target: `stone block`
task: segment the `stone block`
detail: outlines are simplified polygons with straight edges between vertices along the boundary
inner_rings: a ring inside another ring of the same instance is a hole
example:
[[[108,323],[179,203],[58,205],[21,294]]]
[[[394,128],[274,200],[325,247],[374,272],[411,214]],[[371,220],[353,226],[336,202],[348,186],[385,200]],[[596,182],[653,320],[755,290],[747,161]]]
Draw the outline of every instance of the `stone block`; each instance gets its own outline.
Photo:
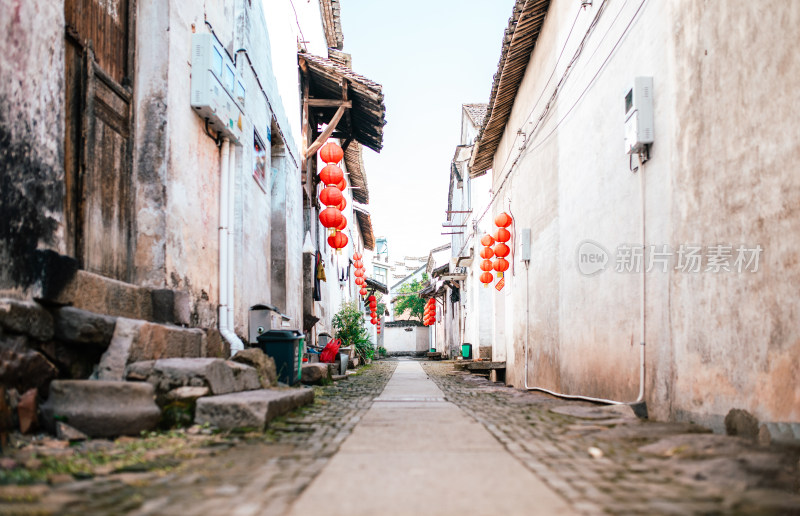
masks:
[[[124,318],[118,318],[110,344],[108,348],[102,356],[98,366],[98,379],[112,381],[121,381],[125,379],[125,371],[130,357],[131,349],[137,340],[141,329],[145,323],[142,321]]]
[[[301,383],[312,385],[317,385],[321,384],[327,380],[330,380],[331,374],[327,364],[314,363],[316,364],[305,364],[302,366],[301,377]]]
[[[150,323],[144,323],[139,330],[138,335],[130,350],[129,363],[145,360],[155,360],[167,358],[194,358],[203,356],[203,346],[204,332],[199,329],[194,329]]]
[[[38,410],[37,389],[30,389],[22,394],[17,407],[17,411],[20,431],[24,434],[30,433],[38,429]]]
[[[51,339],[53,337],[54,327],[53,319],[50,313],[37,303],[28,301],[22,301],[4,298],[0,300],[0,326],[11,332],[25,334],[37,340],[44,341]]]
[[[277,384],[277,373],[274,359],[266,354],[259,348],[251,347],[253,348],[247,348],[236,353],[230,360],[239,363],[253,367],[257,372],[262,387],[267,388]]]
[[[60,421],[56,421],[56,437],[61,440],[72,441],[84,441],[88,439],[88,436],[84,433]]]
[[[222,430],[229,430],[243,428],[263,430],[269,421],[300,406],[312,403],[314,398],[313,390],[305,388],[299,389],[270,390],[265,389],[201,398],[197,400],[195,419],[195,423],[200,424],[208,423]]]
[[[44,421],[51,430],[55,428],[56,421],[62,421],[91,437],[110,437],[120,435],[137,435],[142,431],[151,430],[158,424],[161,413],[154,400],[155,394],[153,386],[148,383],[81,380],[57,380],[51,383],[49,399],[41,408]]]
[[[104,277],[87,271],[78,271],[74,276],[52,301],[59,304],[68,305],[87,311],[148,321],[152,320],[152,301],[149,289]]]
[[[204,350],[204,356],[215,358],[226,358],[230,357],[230,346],[217,329],[213,328],[205,329],[206,335]]]
[[[192,315],[192,298],[190,293],[182,291],[174,291],[173,310],[173,321],[175,324],[187,326],[191,325]]]
[[[46,395],[48,385],[58,374],[58,369],[41,353],[28,347],[28,338],[22,335],[14,336],[6,335],[0,338],[0,383],[8,388],[14,388],[22,393],[33,388],[42,390],[42,395]]]
[[[150,291],[152,307],[152,321],[159,323],[172,323],[174,318],[174,292],[170,289],[154,289]]]
[[[52,363],[59,369],[59,376],[63,379],[87,379],[93,374],[95,367],[101,359],[103,353],[103,349],[92,346],[76,346],[71,344],[54,341],[41,343],[36,346],[38,350]]]
[[[71,307],[62,307],[54,312],[55,328],[54,338],[59,341],[74,343],[95,345],[104,348],[108,346],[112,338],[117,318]]]
[[[745,410],[737,409],[731,409],[726,416],[724,420],[727,435],[744,437],[748,439],[757,440],[759,433],[759,422],[757,418]]]
[[[144,378],[156,388],[160,405],[170,391],[182,386],[207,387],[214,395],[257,389],[261,387],[256,370],[246,365],[214,358],[172,358],[134,363],[127,367],[126,377],[129,381]]]

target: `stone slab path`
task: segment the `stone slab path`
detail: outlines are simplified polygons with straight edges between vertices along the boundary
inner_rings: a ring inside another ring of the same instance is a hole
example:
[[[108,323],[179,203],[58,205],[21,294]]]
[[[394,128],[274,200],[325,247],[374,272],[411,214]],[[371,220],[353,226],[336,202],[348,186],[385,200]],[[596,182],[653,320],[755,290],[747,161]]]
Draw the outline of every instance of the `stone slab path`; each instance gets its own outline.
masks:
[[[510,454],[487,430],[455,405],[445,400],[444,395],[416,361],[401,361],[386,387],[332,459],[291,507],[290,514],[367,515],[403,515],[410,514],[443,515],[464,514],[477,515],[516,514],[570,514],[574,512],[564,500]]]

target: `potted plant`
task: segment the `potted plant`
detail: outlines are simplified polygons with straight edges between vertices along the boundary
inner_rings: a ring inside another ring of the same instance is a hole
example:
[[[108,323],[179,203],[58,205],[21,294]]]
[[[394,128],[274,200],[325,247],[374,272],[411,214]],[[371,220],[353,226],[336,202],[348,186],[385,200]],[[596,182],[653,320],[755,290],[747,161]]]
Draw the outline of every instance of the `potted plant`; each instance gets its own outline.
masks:
[[[365,363],[367,359],[371,359],[374,353],[374,346],[368,337],[368,332],[365,326],[362,312],[358,307],[357,302],[353,302],[345,303],[339,311],[333,317],[333,326],[335,334],[335,338],[341,339],[342,345],[344,349],[340,348],[340,352],[347,352],[347,347],[352,350],[350,357],[357,356]]]

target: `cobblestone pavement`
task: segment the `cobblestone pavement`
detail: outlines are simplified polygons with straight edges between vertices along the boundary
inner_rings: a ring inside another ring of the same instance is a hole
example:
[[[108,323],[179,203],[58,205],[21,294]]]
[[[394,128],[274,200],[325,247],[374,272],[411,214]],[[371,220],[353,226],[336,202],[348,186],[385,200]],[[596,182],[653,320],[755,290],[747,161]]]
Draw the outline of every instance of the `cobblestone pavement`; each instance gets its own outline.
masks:
[[[423,368],[449,400],[486,427],[517,459],[573,504],[575,508],[585,513],[644,514],[800,514],[800,475],[798,465],[799,449],[776,446],[761,446],[740,438],[710,434],[695,425],[644,421],[631,417],[614,416],[614,408],[599,410],[589,403],[566,401],[540,393],[524,391],[489,382],[486,378],[455,370],[452,363],[425,362]],[[583,416],[573,418],[564,411]]]
[[[345,380],[326,387],[317,388],[315,403],[272,422],[266,433],[236,434],[211,437],[180,435],[180,441],[198,440],[197,446],[182,447],[179,452],[159,454],[158,448],[148,451],[155,459],[141,468],[148,471],[136,471],[136,466],[100,473],[95,469],[93,478],[75,481],[73,476],[51,475],[49,484],[0,486],[0,515],[64,514],[89,515],[255,515],[282,514],[325,465],[383,389],[396,367],[396,362],[377,362]],[[106,444],[106,453],[114,453],[116,443],[98,440],[90,442]],[[164,468],[153,467],[159,460]],[[123,438],[123,444],[135,440]]]

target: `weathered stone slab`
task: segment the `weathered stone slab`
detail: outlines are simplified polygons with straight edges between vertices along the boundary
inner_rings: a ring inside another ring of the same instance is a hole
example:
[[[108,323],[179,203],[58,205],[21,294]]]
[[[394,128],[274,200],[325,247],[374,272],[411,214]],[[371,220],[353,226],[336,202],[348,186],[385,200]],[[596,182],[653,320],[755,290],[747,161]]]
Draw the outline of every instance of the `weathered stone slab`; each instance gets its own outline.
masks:
[[[195,419],[195,423],[200,424],[208,423],[222,430],[230,430],[240,428],[247,428],[263,430],[269,421],[300,406],[312,403],[314,398],[313,390],[308,388],[276,390],[265,389],[201,398],[197,400]]]
[[[331,374],[327,364],[314,363],[312,364],[306,364],[302,365],[301,376],[301,382],[305,384],[310,384],[317,385],[322,384],[325,380],[330,380]]]
[[[274,359],[263,353],[261,349],[253,347],[254,348],[247,348],[238,352],[230,359],[231,361],[247,365],[256,369],[262,388],[268,388],[277,384],[277,373]]]
[[[87,311],[148,321],[152,320],[152,303],[150,289],[115,280],[82,270],[77,272],[70,282],[59,293],[57,297],[50,300],[59,304],[68,305]]]
[[[171,358],[152,361],[148,361],[133,363],[127,369],[126,378],[130,380],[139,380],[144,377],[149,383],[153,385],[160,397],[176,388],[185,386],[208,387],[211,393],[215,395],[257,389],[261,387],[256,370],[251,367],[241,364],[216,358]]]
[[[465,365],[466,369],[470,371],[486,371],[502,369],[504,370],[506,367],[506,362],[494,362],[478,361],[474,361]]]
[[[28,337],[21,335],[5,335],[0,337],[0,384],[14,388],[21,393],[33,388],[41,389],[45,395],[47,386],[58,374],[57,368],[41,353],[28,347]]]
[[[203,357],[204,332],[199,329],[192,329],[146,322],[139,329],[138,335],[130,349],[129,363],[145,360],[153,360],[169,358]]]
[[[138,435],[141,431],[154,429],[162,415],[154,400],[155,394],[153,386],[144,382],[124,382],[81,380],[56,380],[51,383],[49,400],[40,408],[45,422],[52,431],[56,421],[62,421],[91,437],[108,437],[120,435]]]
[[[118,318],[109,347],[103,355],[98,366],[98,379],[103,380],[116,381],[120,381],[124,380],[126,366],[130,357],[131,349],[135,343],[139,335],[140,330],[145,323],[142,321],[124,318]]]
[[[62,307],[54,312],[55,331],[54,336],[56,340],[73,343],[90,344],[100,346],[104,348],[108,346],[112,338],[117,318],[71,307]]]
[[[53,319],[50,313],[37,303],[28,301],[22,301],[4,298],[0,300],[0,326],[12,332],[25,334],[35,339],[43,341],[49,340],[53,337],[54,327]]]

